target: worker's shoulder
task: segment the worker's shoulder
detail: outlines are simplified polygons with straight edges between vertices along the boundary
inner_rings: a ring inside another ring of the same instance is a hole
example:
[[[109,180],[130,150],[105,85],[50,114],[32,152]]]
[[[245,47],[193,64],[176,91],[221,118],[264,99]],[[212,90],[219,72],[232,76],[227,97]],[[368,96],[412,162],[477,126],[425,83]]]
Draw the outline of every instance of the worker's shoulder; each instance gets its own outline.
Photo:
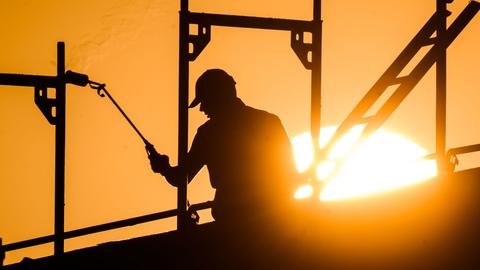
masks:
[[[198,132],[202,133],[204,132],[208,132],[209,128],[210,130],[214,124],[213,124],[212,120],[208,119],[210,120],[208,120],[200,126],[198,127],[197,132],[198,134]]]
[[[281,121],[279,117],[276,115],[267,111],[255,108],[249,106],[245,106],[246,109],[244,110],[254,119],[261,120],[273,122],[273,121],[278,122],[280,122]]]
[[[238,125],[245,127],[251,126],[252,128],[261,126],[270,127],[276,126],[275,127],[283,126],[282,122],[278,116],[272,113],[259,109],[248,106],[244,106],[239,110],[235,112],[237,113],[232,114],[228,122],[209,119],[197,129],[197,134],[209,136],[213,133],[223,132],[225,128],[231,128]]]

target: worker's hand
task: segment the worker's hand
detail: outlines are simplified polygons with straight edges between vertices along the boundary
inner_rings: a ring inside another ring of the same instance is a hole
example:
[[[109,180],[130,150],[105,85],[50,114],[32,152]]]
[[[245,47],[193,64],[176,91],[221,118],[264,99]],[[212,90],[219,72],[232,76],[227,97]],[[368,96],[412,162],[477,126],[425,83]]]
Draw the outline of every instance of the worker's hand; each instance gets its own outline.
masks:
[[[148,149],[147,147],[148,157],[150,161],[151,168],[154,172],[163,174],[164,176],[167,172],[167,170],[171,168],[169,162],[169,157],[166,155],[162,155],[157,152],[154,149],[152,152],[152,148]]]

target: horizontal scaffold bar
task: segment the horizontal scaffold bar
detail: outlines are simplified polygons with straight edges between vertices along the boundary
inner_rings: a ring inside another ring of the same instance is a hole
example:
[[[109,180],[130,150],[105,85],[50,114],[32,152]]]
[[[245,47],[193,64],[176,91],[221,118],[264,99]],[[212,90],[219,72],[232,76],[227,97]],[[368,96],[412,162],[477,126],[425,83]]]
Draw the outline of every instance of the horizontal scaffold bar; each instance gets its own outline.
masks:
[[[64,239],[68,239],[86,235],[114,229],[136,225],[142,223],[149,222],[157,220],[176,216],[178,211],[175,209],[166,211],[137,217],[119,221],[112,222],[108,223],[75,230],[64,233]],[[54,235],[50,235],[19,242],[8,244],[3,246],[4,251],[10,251],[29,247],[49,243],[54,241]]]
[[[0,85],[21,86],[42,86],[50,88],[55,88],[58,83],[58,78],[55,76],[28,75],[20,74],[10,74],[0,73]]]
[[[269,18],[245,16],[201,13],[196,13],[190,12],[187,16],[189,23],[232,27],[251,28],[263,29],[278,30],[285,30],[290,31],[292,30],[312,32],[314,28],[313,21],[294,20],[288,19]]]

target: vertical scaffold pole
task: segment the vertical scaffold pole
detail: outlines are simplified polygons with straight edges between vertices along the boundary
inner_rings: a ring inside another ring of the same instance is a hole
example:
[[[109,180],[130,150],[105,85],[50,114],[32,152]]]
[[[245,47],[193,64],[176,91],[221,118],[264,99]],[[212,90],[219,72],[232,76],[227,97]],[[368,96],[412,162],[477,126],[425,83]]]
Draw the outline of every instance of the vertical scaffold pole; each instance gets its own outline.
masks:
[[[446,132],[446,60],[446,48],[443,48],[438,54],[436,62],[436,143],[437,165],[437,174],[440,175],[445,172]],[[446,16],[441,20],[439,20],[437,31],[437,40],[442,40],[446,33],[447,21]],[[437,12],[446,12],[447,8],[447,3],[452,2],[448,0],[436,0]]]
[[[178,213],[177,220],[177,230],[183,230],[186,226],[187,196],[187,186],[188,182],[186,168],[188,145],[188,113],[189,79],[188,40],[189,31],[188,12],[188,0],[181,0],[181,5],[179,27],[179,87],[178,120],[178,164],[182,169],[180,184],[179,182],[177,193],[178,193],[177,204]]]
[[[57,42],[57,74],[56,97],[55,118],[56,116],[55,141],[55,189],[54,238],[54,254],[57,258],[62,255],[64,251],[64,214],[65,192],[65,124],[66,120],[65,113],[66,102],[65,69],[65,44],[62,42]]]
[[[319,140],[321,124],[321,85],[322,79],[321,75],[322,71],[321,68],[322,54],[322,31],[321,8],[321,0],[314,0],[313,15],[313,19],[314,25],[312,33],[312,53],[311,87],[311,133],[314,150],[314,161],[316,162],[320,161],[319,158],[323,158],[319,155],[320,151],[318,142]]]

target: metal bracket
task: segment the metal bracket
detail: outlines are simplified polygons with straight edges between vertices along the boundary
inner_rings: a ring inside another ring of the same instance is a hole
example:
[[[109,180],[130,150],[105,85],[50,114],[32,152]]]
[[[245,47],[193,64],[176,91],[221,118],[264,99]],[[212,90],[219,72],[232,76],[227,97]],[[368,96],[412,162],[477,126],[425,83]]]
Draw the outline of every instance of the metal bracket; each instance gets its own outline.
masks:
[[[311,70],[312,68],[312,53],[313,55],[312,48],[313,48],[312,43],[305,43],[304,38],[304,31],[299,32],[297,31],[291,31],[291,47],[306,69]]]
[[[454,154],[449,157],[449,160],[446,167],[446,173],[449,174],[454,173],[455,171],[456,166],[459,164],[459,161],[456,155]]]
[[[189,48],[188,59],[190,61],[194,61],[208,44],[210,40],[211,34],[211,27],[208,23],[207,25],[201,24],[196,24],[197,26],[197,33],[196,35],[192,34],[189,34],[188,37]]]
[[[46,118],[50,124],[55,125],[56,125],[57,121],[56,116],[56,106],[57,106],[56,102],[56,98],[49,98],[48,95],[48,91],[47,93],[48,88],[44,86],[35,86],[34,97],[35,104],[36,104]]]

